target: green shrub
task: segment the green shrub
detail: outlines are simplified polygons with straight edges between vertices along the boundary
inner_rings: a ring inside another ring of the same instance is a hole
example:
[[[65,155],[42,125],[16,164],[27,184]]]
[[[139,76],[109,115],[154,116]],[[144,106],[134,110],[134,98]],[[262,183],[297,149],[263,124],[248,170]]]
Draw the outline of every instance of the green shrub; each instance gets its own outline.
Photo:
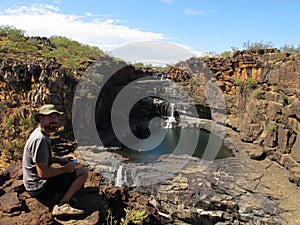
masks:
[[[238,79],[235,81],[235,85],[238,87],[240,87],[244,86],[244,82],[242,80]]]
[[[269,123],[267,125],[267,130],[270,131],[276,131],[277,129],[278,124],[277,123],[276,121],[269,121]]]
[[[257,83],[254,78],[247,78],[246,82],[246,86],[250,88],[251,89],[255,89],[257,87]]]
[[[300,45],[298,45],[298,47],[293,46],[295,45],[286,44],[280,48],[281,51],[291,53],[300,53]]]
[[[284,105],[285,106],[290,104],[289,100],[288,102],[288,97],[286,95],[282,94],[280,97],[280,103]]]
[[[10,40],[15,41],[23,41],[25,40],[24,31],[23,31],[12,26],[2,26],[4,25],[0,26],[0,36],[2,36],[6,37]]]
[[[252,42],[248,41],[243,43],[243,47],[244,49],[253,50],[265,49],[274,48],[274,43],[270,41],[267,42],[263,41],[257,42]]]
[[[195,84],[195,80],[193,78],[189,78],[191,79],[188,79],[188,83],[191,84]]]
[[[126,214],[125,218],[122,218],[120,224],[123,225],[128,225],[133,223],[134,224],[140,224],[144,221],[143,220],[147,218],[146,211],[144,210],[139,211],[133,210],[125,209]]]
[[[259,100],[264,100],[265,98],[265,93],[260,90],[255,90],[254,93],[254,97]]]
[[[125,209],[126,214],[124,218],[121,218],[121,221],[117,220],[113,215],[113,213],[111,209],[108,210],[108,214],[106,218],[106,224],[109,225],[115,225],[119,224],[121,225],[142,224],[143,222],[147,217],[146,211],[144,210],[136,211],[138,210],[130,209],[126,209],[125,207],[124,211]]]
[[[15,117],[11,116],[12,117],[7,118],[6,123],[6,127],[11,127],[13,124]]]
[[[248,80],[244,81],[240,79],[238,79],[235,81],[235,85],[238,87],[245,87],[251,89],[255,89],[257,87],[257,83],[254,78],[248,78],[246,79]]]
[[[29,130],[33,129],[36,125],[36,122],[34,118],[25,118],[20,121],[20,125],[24,127],[23,130]]]
[[[279,88],[277,84],[278,83],[271,82],[270,85],[273,91],[275,92],[279,92]]]
[[[223,58],[231,57],[232,55],[232,51],[225,51],[223,52],[219,55]]]
[[[90,59],[97,58],[104,54],[98,47],[86,45],[80,43],[76,41],[71,40],[65,37],[59,36],[54,36],[50,38],[50,41],[55,44],[56,48],[52,51],[48,52],[45,56],[47,58],[54,58],[58,61],[64,64],[66,67],[74,69],[79,67],[82,63],[89,61]]]
[[[286,146],[285,148],[285,152],[283,153],[287,154],[290,154],[291,152],[291,147],[290,146]]]

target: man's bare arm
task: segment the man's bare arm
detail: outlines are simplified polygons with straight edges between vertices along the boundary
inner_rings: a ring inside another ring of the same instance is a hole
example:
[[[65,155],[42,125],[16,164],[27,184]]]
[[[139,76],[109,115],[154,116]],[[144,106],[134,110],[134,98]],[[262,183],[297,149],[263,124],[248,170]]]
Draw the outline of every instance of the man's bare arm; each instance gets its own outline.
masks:
[[[57,168],[51,167],[49,167],[47,162],[39,162],[41,163],[36,163],[37,172],[39,177],[42,178],[48,178],[52,177],[65,173],[72,173],[77,165],[78,164],[70,162],[63,166]]]

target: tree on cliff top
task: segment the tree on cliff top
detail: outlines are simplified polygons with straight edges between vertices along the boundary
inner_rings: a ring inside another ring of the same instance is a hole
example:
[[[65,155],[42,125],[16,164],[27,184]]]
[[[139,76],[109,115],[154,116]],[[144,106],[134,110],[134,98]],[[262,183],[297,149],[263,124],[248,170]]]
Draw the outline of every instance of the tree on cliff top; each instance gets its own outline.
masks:
[[[28,58],[34,59],[38,57],[44,57],[48,59],[55,58],[57,62],[62,64],[64,67],[74,69],[81,68],[87,65],[92,59],[92,61],[105,54],[104,52],[97,47],[93,46],[85,45],[62,36],[54,36],[49,38],[33,37],[29,37],[25,36],[25,31],[16,28],[12,26],[5,26],[1,25],[0,28],[0,56],[8,58],[16,59],[21,60],[28,60]]]
[[[48,58],[55,58],[66,66],[73,69],[77,68],[83,63],[88,63],[88,61],[93,60],[103,55],[105,53],[97,47],[93,46],[85,45],[73,40],[60,36],[51,36],[50,39],[51,43],[54,43],[56,47],[53,51],[48,52],[45,56]]]
[[[9,40],[14,41],[23,41],[25,40],[24,31],[16,28],[12,26],[5,26],[1,25],[0,28],[0,36],[7,37]]]
[[[243,48],[248,50],[252,50],[267,49],[274,48],[274,43],[270,41],[264,42],[266,41],[254,42],[250,42],[248,39],[248,41],[243,43]]]

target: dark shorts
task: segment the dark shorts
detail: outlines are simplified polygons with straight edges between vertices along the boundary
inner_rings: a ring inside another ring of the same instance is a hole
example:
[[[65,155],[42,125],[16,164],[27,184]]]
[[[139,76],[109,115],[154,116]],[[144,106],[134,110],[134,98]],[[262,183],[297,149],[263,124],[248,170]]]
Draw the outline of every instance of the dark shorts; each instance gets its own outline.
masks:
[[[72,173],[67,173],[56,176],[48,179],[48,181],[46,185],[42,190],[34,191],[29,191],[28,193],[33,197],[41,200],[46,199],[52,198],[56,195],[63,195],[70,187],[72,183],[76,180],[77,176],[75,171]]]

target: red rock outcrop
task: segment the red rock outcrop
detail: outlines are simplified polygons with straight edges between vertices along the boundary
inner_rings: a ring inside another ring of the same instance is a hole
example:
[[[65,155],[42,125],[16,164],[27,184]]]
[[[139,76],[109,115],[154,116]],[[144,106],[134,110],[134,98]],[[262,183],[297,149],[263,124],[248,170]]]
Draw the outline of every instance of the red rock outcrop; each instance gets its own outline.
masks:
[[[135,192],[130,192],[127,188],[123,187],[106,186],[101,184],[101,176],[97,173],[90,171],[88,181],[85,185],[76,195],[77,203],[80,208],[84,209],[87,214],[85,216],[77,218],[54,218],[51,214],[52,207],[54,202],[49,200],[49,204],[45,205],[30,196],[25,190],[22,181],[22,169],[20,163],[10,165],[5,171],[0,173],[0,224],[30,224],[34,225],[45,224],[98,224],[121,221],[126,215],[125,209],[132,213],[144,211],[143,224],[161,224],[159,216],[155,207],[151,205],[147,197]],[[127,217],[128,223],[133,218]]]
[[[193,58],[177,65],[178,69],[174,68],[170,70],[170,78],[180,81],[185,88],[194,98],[196,104],[204,105],[207,104],[203,92],[203,86],[209,81],[203,72],[206,64],[214,75],[219,87],[222,91],[226,104],[226,125],[239,133],[240,137],[243,141],[261,145],[265,147],[265,151],[257,154],[264,154],[275,160],[288,169],[295,167],[299,169],[300,155],[300,116],[299,112],[300,82],[300,55],[287,53],[274,49],[265,49],[267,50],[243,51],[239,51],[229,58]],[[299,182],[300,176],[294,177]],[[178,74],[181,74],[181,78],[178,78]]]

